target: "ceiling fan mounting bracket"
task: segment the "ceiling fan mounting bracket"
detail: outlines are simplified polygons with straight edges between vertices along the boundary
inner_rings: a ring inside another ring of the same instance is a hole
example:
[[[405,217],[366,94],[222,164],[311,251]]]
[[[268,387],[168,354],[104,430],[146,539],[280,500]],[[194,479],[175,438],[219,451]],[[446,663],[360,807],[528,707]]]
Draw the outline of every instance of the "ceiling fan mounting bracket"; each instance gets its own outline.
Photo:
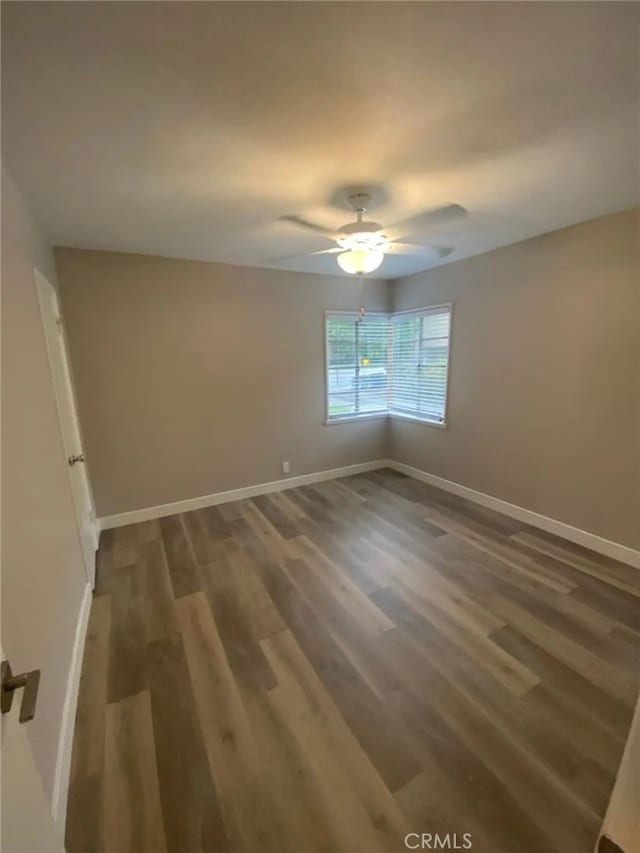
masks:
[[[369,193],[363,192],[354,192],[347,195],[347,199],[354,212],[362,214],[367,210],[371,199]]]

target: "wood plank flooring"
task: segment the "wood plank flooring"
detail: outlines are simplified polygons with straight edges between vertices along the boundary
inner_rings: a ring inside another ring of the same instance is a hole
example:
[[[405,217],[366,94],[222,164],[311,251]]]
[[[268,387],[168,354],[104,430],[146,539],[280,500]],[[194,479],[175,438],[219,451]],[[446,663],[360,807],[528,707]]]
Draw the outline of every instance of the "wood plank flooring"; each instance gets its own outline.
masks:
[[[67,853],[391,853],[404,850],[407,832],[449,835],[450,846],[470,832],[475,853],[592,853],[631,720],[640,680],[640,572],[399,474],[384,470],[103,532],[98,559],[98,582],[90,616],[76,723],[67,826]]]

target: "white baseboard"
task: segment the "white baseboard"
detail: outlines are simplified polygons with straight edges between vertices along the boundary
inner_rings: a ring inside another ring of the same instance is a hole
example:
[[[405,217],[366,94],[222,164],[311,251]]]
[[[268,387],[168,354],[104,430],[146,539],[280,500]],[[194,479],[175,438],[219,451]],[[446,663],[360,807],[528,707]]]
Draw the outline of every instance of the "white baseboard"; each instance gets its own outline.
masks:
[[[104,517],[99,520],[100,529],[104,530],[207,507],[310,484],[388,467],[457,495],[612,558],[640,568],[640,552],[628,547],[460,484],[397,461],[388,459],[382,459],[268,482],[161,505]]]
[[[59,738],[54,783],[52,799],[52,813],[54,819],[64,838],[64,832],[66,817],[74,731],[79,687],[84,648],[92,598],[91,586],[87,582],[78,616],[74,643],[68,677]]]
[[[341,467],[254,485],[156,506],[104,517],[98,520],[101,530],[109,529],[225,503],[249,498],[260,495],[370,471],[392,466],[389,461],[382,459]]]
[[[631,548],[548,517],[489,495],[406,464],[389,459],[387,466],[411,477],[449,492],[533,526],[604,555],[640,569],[640,551]]]

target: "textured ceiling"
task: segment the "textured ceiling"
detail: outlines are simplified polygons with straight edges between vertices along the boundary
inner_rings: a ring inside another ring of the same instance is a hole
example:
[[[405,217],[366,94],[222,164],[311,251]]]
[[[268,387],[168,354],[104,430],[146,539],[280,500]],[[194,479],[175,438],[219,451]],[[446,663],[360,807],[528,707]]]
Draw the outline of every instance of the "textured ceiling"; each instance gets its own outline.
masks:
[[[409,240],[454,245],[449,262],[534,235],[638,204],[639,3],[368,3],[14,2],[2,4],[3,155],[54,244],[269,266],[271,258],[325,248],[332,244],[277,218],[296,213],[335,228],[351,218],[339,207],[341,186],[370,183],[379,187],[372,217],[386,225],[433,206],[456,202],[469,210],[468,218],[409,235]],[[389,279],[430,265],[424,258],[387,256],[378,274]],[[323,256],[270,264],[291,269],[338,273],[335,257]]]

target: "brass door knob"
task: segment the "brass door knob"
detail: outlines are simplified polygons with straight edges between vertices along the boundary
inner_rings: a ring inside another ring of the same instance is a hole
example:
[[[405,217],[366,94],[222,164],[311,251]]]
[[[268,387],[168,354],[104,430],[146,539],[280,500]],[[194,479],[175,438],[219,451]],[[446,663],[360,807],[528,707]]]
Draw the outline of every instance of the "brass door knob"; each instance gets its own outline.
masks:
[[[34,718],[40,678],[40,670],[35,670],[14,676],[8,661],[2,661],[1,672],[0,704],[2,713],[6,713],[11,709],[14,691],[19,688],[24,688],[19,715],[19,720],[22,724]]]

